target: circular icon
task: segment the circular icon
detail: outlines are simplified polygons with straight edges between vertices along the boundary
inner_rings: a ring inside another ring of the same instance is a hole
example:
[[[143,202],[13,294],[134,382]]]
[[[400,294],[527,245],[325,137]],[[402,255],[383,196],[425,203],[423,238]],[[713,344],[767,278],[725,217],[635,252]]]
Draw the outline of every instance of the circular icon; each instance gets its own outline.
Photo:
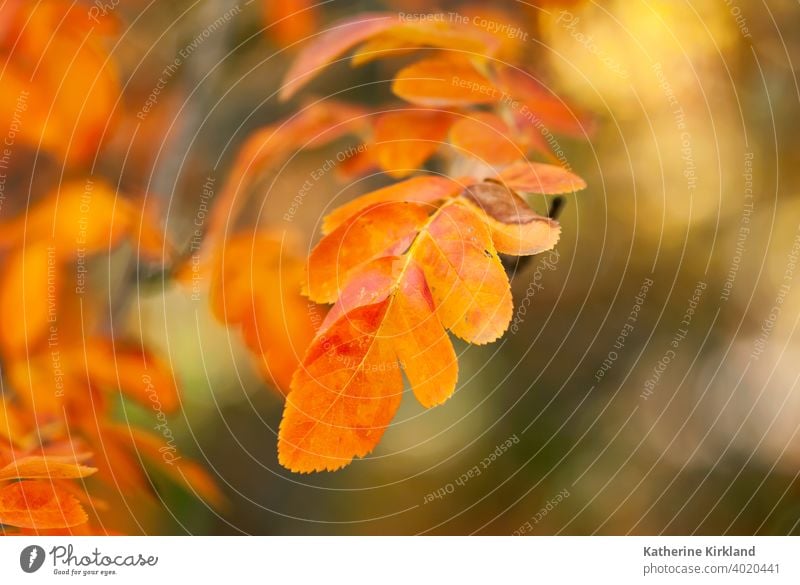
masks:
[[[45,552],[43,548],[37,545],[30,545],[23,549],[20,555],[20,565],[23,571],[27,573],[33,573],[40,569],[45,560]]]

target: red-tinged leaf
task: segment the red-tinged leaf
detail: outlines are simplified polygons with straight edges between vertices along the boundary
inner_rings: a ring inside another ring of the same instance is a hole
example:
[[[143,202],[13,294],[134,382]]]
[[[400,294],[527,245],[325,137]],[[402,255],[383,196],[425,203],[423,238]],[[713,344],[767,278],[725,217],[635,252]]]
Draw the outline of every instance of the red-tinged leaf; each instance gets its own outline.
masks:
[[[511,131],[507,124],[497,115],[487,112],[475,112],[455,123],[450,130],[450,142],[458,149],[460,154],[476,158],[488,165],[505,165],[517,160],[525,155],[521,148],[510,139]]]
[[[497,180],[510,189],[521,193],[558,194],[575,192],[586,188],[585,181],[573,173],[560,166],[526,161],[520,161],[507,167],[500,172]]]
[[[504,186],[489,181],[466,188],[462,197],[481,210],[482,219],[490,231],[494,245],[498,252],[515,256],[523,256],[541,253],[554,247],[560,237],[560,226],[555,220],[536,214],[521,198]]]
[[[78,464],[73,458],[72,462],[65,460],[67,458],[59,457],[29,456],[16,459],[0,469],[0,481],[14,479],[57,479],[80,478],[86,477],[95,473],[98,469]]]
[[[58,484],[44,481],[20,481],[6,486],[0,489],[0,523],[23,528],[40,529],[61,528],[75,526],[86,522],[88,517],[76,498]]]
[[[398,360],[402,363],[415,395],[426,406],[438,405],[452,394],[457,380],[457,361],[452,345],[433,311],[433,302],[421,271],[412,260],[385,256],[368,265],[347,287],[326,321],[293,380],[293,390],[288,397],[279,436],[279,459],[284,466],[299,472],[334,470],[346,465],[356,456],[364,456],[374,448],[397,410],[402,391]],[[377,292],[367,298],[361,293],[366,287]]]
[[[562,134],[584,139],[591,131],[591,123],[584,115],[571,107],[552,92],[546,88],[530,74],[522,70],[511,67],[502,67],[497,73],[497,83],[504,93],[520,101],[522,105],[516,109],[518,124],[529,127],[533,136],[537,131],[541,136],[541,127],[545,128],[549,133]]]
[[[349,218],[368,207],[378,203],[385,203],[399,201],[432,204],[456,195],[463,189],[464,184],[448,178],[436,176],[422,176],[409,179],[361,196],[354,200],[334,210],[323,219],[322,234],[329,234]]]
[[[395,25],[398,21],[398,16],[390,13],[362,13],[355,17],[336,22],[319,35],[302,50],[286,74],[280,93],[281,100],[287,100],[306,84],[326,66],[353,47],[369,38],[382,32]]]
[[[503,95],[489,79],[479,72],[468,58],[458,54],[449,54],[424,59],[404,68],[396,75],[392,88],[395,95],[413,104],[429,107],[454,107],[497,102]]]
[[[280,464],[296,472],[335,470],[348,464],[355,457],[363,457],[375,447],[395,414],[400,402],[403,386],[396,358],[388,344],[375,342],[390,302],[385,300],[377,304],[357,308],[327,330],[325,335],[312,345],[302,365],[296,372],[280,426],[278,449]]]
[[[434,209],[429,205],[395,201],[375,204],[357,213],[322,240],[310,254],[308,262],[308,284],[305,292],[313,301],[321,303],[331,303],[335,301],[350,272],[361,264],[382,256],[402,255]]]
[[[495,250],[484,212],[462,198],[446,201],[419,227],[416,215],[406,229],[418,232],[403,256],[385,256],[369,261],[379,248],[391,244],[391,236],[373,249],[360,245],[361,238],[347,239],[348,222],[326,237],[319,245],[331,255],[333,250],[349,248],[348,260],[354,267],[344,279],[333,270],[325,282],[317,283],[324,291],[338,290],[338,299],[315,338],[293,379],[279,434],[279,459],[282,465],[299,472],[334,470],[372,451],[396,412],[403,387],[397,362],[401,362],[414,393],[425,407],[441,403],[453,393],[457,379],[457,360],[445,328],[472,343],[486,343],[499,337],[507,328],[513,310],[508,279]],[[384,207],[397,216],[400,202],[367,208],[365,217]],[[407,204],[425,212],[423,204]],[[410,235],[404,232],[399,241],[406,242]]]
[[[382,114],[377,118],[373,131],[377,159],[381,168],[394,178],[402,178],[416,171],[441,147],[453,120],[453,115],[448,112],[433,110],[401,110]]]

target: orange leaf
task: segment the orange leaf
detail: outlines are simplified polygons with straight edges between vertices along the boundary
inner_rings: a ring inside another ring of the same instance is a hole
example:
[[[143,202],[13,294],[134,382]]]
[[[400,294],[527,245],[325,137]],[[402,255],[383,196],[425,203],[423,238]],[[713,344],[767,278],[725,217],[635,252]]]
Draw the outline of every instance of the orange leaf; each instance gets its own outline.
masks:
[[[280,427],[279,458],[282,464],[295,471],[304,472],[338,469],[351,461],[354,456],[364,456],[374,448],[399,406],[403,386],[397,359],[402,362],[417,398],[428,407],[446,400],[454,391],[457,375],[457,364],[453,347],[433,312],[433,303],[421,272],[413,262],[406,263],[397,258],[387,257],[373,263],[344,291],[337,310],[325,322],[331,321],[308,351],[302,368],[296,373]],[[376,298],[366,299],[358,292],[366,286],[376,286]],[[431,362],[423,363],[422,355]]]
[[[44,244],[35,244],[13,252],[5,259],[3,272],[0,278],[0,316],[3,326],[0,332],[0,345],[5,352],[14,355],[23,355],[45,339],[50,320],[55,318],[61,276],[52,250]]]
[[[453,120],[452,113],[433,110],[400,110],[380,115],[374,124],[374,139],[378,164],[393,178],[401,178],[415,172],[441,145]]]
[[[430,204],[393,202],[370,206],[324,238],[312,254],[310,267],[313,272],[326,262],[337,265],[314,280],[311,292],[328,298],[338,291],[338,299],[315,338],[294,377],[279,432],[279,459],[282,465],[299,472],[335,470],[372,451],[397,410],[403,385],[398,366],[399,359],[415,394],[425,407],[445,401],[454,391],[457,378],[457,359],[445,329],[472,343],[487,343],[502,335],[511,319],[513,309],[508,278],[494,248],[486,214],[464,198],[449,199],[433,214]],[[407,218],[398,222],[405,227],[388,236],[382,230],[403,213]],[[363,245],[370,228],[382,235]]]
[[[456,54],[427,58],[404,68],[396,75],[392,88],[395,95],[413,104],[432,107],[464,106],[496,102],[502,97],[501,93],[488,78],[478,72],[468,58]]]
[[[498,252],[516,256],[534,255],[553,248],[560,237],[560,228],[557,221],[540,216],[531,210],[525,201],[504,186],[489,182],[484,182],[465,189],[463,196],[466,200],[480,208],[484,215],[483,219],[491,233],[493,242]]]
[[[530,74],[522,70],[511,67],[503,67],[497,73],[497,84],[507,95],[512,96],[522,102],[523,106],[517,109],[517,123],[529,127],[532,135],[541,134],[540,125],[552,133],[563,134],[579,138],[585,138],[587,134],[591,132],[591,123],[583,114],[578,112],[545,87]]]
[[[317,2],[310,0],[283,0],[279,1],[265,0],[262,4],[264,12],[264,18],[265,32],[278,46],[285,47],[312,35],[319,27]]]
[[[389,29],[363,45],[354,53],[353,64],[357,66],[382,57],[395,56],[422,46],[433,47],[471,54],[477,56],[492,55],[501,44],[494,37],[484,31],[471,26],[458,23],[450,23],[446,21],[447,15],[433,15],[443,17],[437,21],[425,21],[400,24]]]
[[[42,529],[70,527],[87,522],[88,517],[76,498],[58,484],[42,481],[21,481],[6,486],[0,489],[0,523],[23,528]]]
[[[519,146],[509,139],[511,131],[506,123],[495,114],[486,112],[475,112],[455,123],[450,132],[450,140],[453,145],[462,151],[462,154],[476,158],[489,165],[505,165],[519,159],[524,153]]]
[[[492,35],[497,46],[494,52],[498,62],[518,62],[525,45],[528,41],[528,35],[518,18],[496,7],[477,4],[460,7],[459,12],[468,18],[473,25],[482,26],[486,33]]]
[[[84,12],[82,20],[74,14],[68,17],[71,3],[61,2],[27,3],[17,16],[8,37],[14,39],[13,47],[8,47],[3,74],[3,90],[0,94],[0,115],[11,123],[17,140],[35,149],[44,149],[69,162],[86,162],[95,155],[105,132],[114,119],[114,109],[120,94],[117,71],[97,40],[90,38],[91,23]]]
[[[445,327],[466,341],[482,344],[494,341],[502,335],[511,319],[513,308],[508,278],[494,248],[489,231],[478,216],[459,201],[445,205],[426,230],[420,234],[418,261],[422,267],[436,305],[436,312]]]
[[[179,394],[171,368],[166,362],[140,346],[122,344],[118,341],[114,343],[101,339],[92,339],[85,343],[88,374],[93,383],[106,390],[117,390],[141,404],[157,412],[170,413],[178,409],[180,403]]]
[[[417,49],[418,45],[409,42],[388,33],[376,36],[358,47],[358,48],[353,54],[351,61],[354,67],[362,66],[375,60],[390,57],[405,55]]]
[[[587,187],[584,180],[560,166],[526,161],[519,161],[502,170],[498,176],[498,181],[510,189],[524,193],[556,194],[576,192]]]
[[[260,357],[260,362],[270,382],[282,391],[287,391],[293,372],[314,335],[313,312],[317,309],[299,294],[305,268],[303,262],[293,253],[291,244],[271,232],[257,232],[253,234],[244,233],[234,236],[218,254],[210,288],[210,302],[215,316],[229,325],[240,325],[248,347]],[[324,312],[319,308],[319,321]]]
[[[375,35],[395,25],[398,21],[398,16],[388,13],[363,13],[355,17],[339,21],[333,24],[318,36],[302,50],[286,74],[280,93],[281,100],[287,100],[306,84],[326,66],[353,47]]]
[[[30,456],[17,459],[0,469],[0,481],[12,479],[61,479],[86,477],[95,473],[98,469],[81,465],[77,463],[68,461],[65,457]]]
[[[322,233],[329,234],[346,220],[360,211],[377,203],[386,203],[396,201],[427,203],[431,204],[455,195],[465,186],[448,178],[436,176],[421,176],[394,184],[364,195],[334,210],[323,219]]]
[[[213,506],[219,508],[225,506],[225,498],[213,478],[201,467],[197,463],[174,454],[175,449],[160,438],[154,435],[133,427],[117,426],[110,429],[123,440],[132,441],[138,453],[173,482],[196,495]]]
[[[48,241],[58,259],[72,260],[79,256],[110,251],[128,231],[132,214],[130,205],[126,200],[117,197],[116,191],[103,181],[88,180],[84,182],[73,181],[62,185],[32,207],[28,213],[9,222],[2,230],[2,241],[7,246],[23,241]]]
[[[377,203],[358,212],[321,241],[310,254],[308,262],[308,284],[305,293],[313,300],[320,303],[330,303],[336,300],[339,292],[351,271],[359,266],[380,256],[391,256],[404,253],[434,208],[397,201],[384,203]]]

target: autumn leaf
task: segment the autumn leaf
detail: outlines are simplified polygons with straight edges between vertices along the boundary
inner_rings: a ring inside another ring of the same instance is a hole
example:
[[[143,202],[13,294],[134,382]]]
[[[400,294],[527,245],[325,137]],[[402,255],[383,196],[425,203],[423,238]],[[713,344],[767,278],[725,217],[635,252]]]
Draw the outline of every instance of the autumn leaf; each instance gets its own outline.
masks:
[[[137,344],[124,343],[95,338],[86,341],[80,356],[76,356],[80,362],[85,360],[86,372],[91,380],[97,387],[110,391],[121,391],[124,395],[149,408],[166,413],[171,413],[178,409],[180,402],[178,388],[172,371],[168,364],[156,355]]]
[[[431,175],[425,175],[396,183],[362,196],[336,209],[324,218],[322,229],[323,234],[328,234],[348,219],[360,211],[374,204],[395,201],[403,201],[425,203],[433,203],[455,195],[463,188],[464,184],[449,178]]]
[[[28,456],[17,459],[0,468],[0,481],[14,479],[55,479],[82,478],[94,474],[98,469],[82,465],[66,457],[48,456]]]
[[[493,243],[498,252],[514,256],[521,256],[537,254],[552,248],[560,237],[560,227],[555,220],[541,216],[532,211],[525,201],[506,187],[488,181],[468,187],[464,192],[463,198],[483,211],[485,215],[484,220],[491,233]]]
[[[526,161],[518,161],[502,170],[498,175],[497,180],[510,189],[521,193],[558,194],[575,192],[586,188],[585,181],[573,173],[560,166]]]
[[[468,188],[462,196],[447,199],[439,205],[402,201],[383,201],[364,207],[326,236],[310,254],[308,296],[317,302],[337,301],[316,336],[293,379],[279,433],[279,460],[289,469],[300,472],[338,469],[357,457],[363,457],[374,448],[397,410],[402,392],[401,363],[412,390],[423,405],[430,407],[446,400],[455,389],[458,364],[446,330],[473,344],[489,343],[502,335],[512,318],[512,303],[509,281],[497,254],[495,239],[506,253],[550,249],[558,239],[557,223],[521,209],[514,216],[511,211],[521,200],[501,201],[480,194],[480,185]]]
[[[234,235],[220,251],[215,260],[209,292],[212,310],[217,318],[228,325],[241,327],[244,339],[248,346],[258,357],[258,362],[269,382],[282,392],[288,391],[291,377],[314,334],[314,312],[318,312],[317,318],[320,322],[326,312],[298,294],[304,276],[304,264],[293,250],[292,238],[265,231]]]
[[[49,320],[56,313],[61,275],[51,248],[44,244],[32,244],[10,254],[5,260],[3,270],[0,276],[0,317],[4,325],[0,331],[0,346],[6,354],[23,355],[43,341],[47,332]]]
[[[358,48],[352,58],[353,65],[357,66],[362,65],[374,59],[390,56],[395,56],[420,47],[431,47],[471,54],[477,56],[494,54],[501,43],[484,30],[467,24],[446,22],[443,18],[439,20],[424,20],[417,22],[407,22],[391,27]]]
[[[431,107],[450,107],[492,103],[500,99],[502,94],[489,79],[477,70],[470,59],[459,54],[444,54],[439,56],[423,59],[400,70],[395,77],[392,88],[395,95],[413,104]]]
[[[525,107],[516,107],[516,119],[518,124],[529,129],[531,134],[541,134],[539,124],[552,133],[563,134],[582,139],[591,133],[592,126],[590,120],[582,113],[570,106],[526,71],[515,67],[500,67],[496,74],[497,84],[503,93],[516,99]]]
[[[312,35],[319,27],[318,8],[313,0],[282,0],[277,2],[273,0],[266,0],[261,2],[264,12],[264,20],[265,32],[278,46],[285,47]]]
[[[126,445],[136,451],[138,457],[141,457],[171,481],[199,497],[213,506],[219,508],[223,507],[226,501],[224,496],[210,474],[195,462],[182,457],[175,457],[167,458],[164,454],[174,452],[174,447],[169,446],[163,439],[155,435],[136,428],[118,425],[107,428],[108,433],[122,445]]]
[[[119,98],[118,73],[97,39],[90,37],[86,14],[79,20],[68,2],[27,3],[13,15],[7,37],[15,39],[12,47],[6,47],[6,63],[2,75],[3,90],[0,94],[0,114],[13,125],[17,139],[35,149],[43,149],[68,162],[82,163],[94,156],[105,133],[114,120],[114,110]]]
[[[333,24],[318,36],[302,50],[284,77],[284,82],[279,95],[282,100],[287,100],[304,86],[318,73],[337,58],[360,43],[381,32],[395,25],[398,21],[398,16],[390,13],[362,13],[355,17],[342,20]]]
[[[498,115],[488,112],[475,112],[461,119],[453,125],[450,131],[450,142],[465,156],[473,157],[489,165],[504,165],[518,160],[524,153],[519,146],[510,139],[511,129]]]
[[[155,220],[144,213],[137,212],[131,202],[121,196],[105,181],[88,179],[84,181],[71,181],[63,184],[32,206],[28,212],[7,222],[0,227],[0,247],[13,247],[24,241],[47,242],[54,256],[60,262],[73,261],[79,256],[107,253],[119,244],[124,237],[132,237],[136,234],[141,255],[146,259],[162,258],[169,247],[162,232],[155,224]]]
[[[389,34],[381,34],[360,45],[353,54],[351,58],[351,62],[354,67],[358,67],[382,58],[401,56],[412,52],[418,48],[418,45],[411,43],[399,37]]]
[[[0,523],[23,528],[41,529],[60,528],[75,526],[86,522],[89,518],[75,497],[57,483],[44,481],[20,481],[0,488]]]
[[[416,171],[441,147],[453,120],[453,115],[448,112],[432,110],[399,110],[382,114],[375,121],[373,132],[377,160],[381,168],[394,178],[402,178]]]

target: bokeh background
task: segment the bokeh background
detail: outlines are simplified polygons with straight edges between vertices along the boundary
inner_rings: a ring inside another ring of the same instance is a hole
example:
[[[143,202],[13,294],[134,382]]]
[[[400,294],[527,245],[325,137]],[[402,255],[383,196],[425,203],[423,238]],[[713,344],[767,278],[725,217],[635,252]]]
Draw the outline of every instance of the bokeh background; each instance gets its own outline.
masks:
[[[492,2],[492,7],[507,11],[526,33],[525,58],[559,96],[592,116],[585,140],[558,138],[570,166],[590,187],[567,199],[557,253],[536,257],[513,277],[516,327],[496,344],[481,347],[456,344],[462,369],[457,394],[444,405],[427,411],[408,397],[374,454],[334,474],[294,475],[277,464],[275,439],[284,399],[264,384],[237,331],[228,331],[183,287],[156,273],[134,284],[125,277],[130,252],[120,251],[107,264],[120,301],[112,333],[141,336],[167,356],[183,386],[183,409],[171,422],[179,446],[211,470],[230,502],[218,511],[179,491],[163,494],[169,513],[149,531],[180,534],[784,534],[800,532],[800,334],[800,270],[794,266],[800,249],[800,119],[797,65],[800,54],[800,8],[794,0],[612,0],[560,2]],[[281,78],[307,33],[313,35],[338,18],[369,10],[421,12],[466,10],[466,2],[328,1],[290,17],[296,28],[281,32],[262,3],[226,1],[123,2],[115,7],[125,26],[112,49],[131,105],[142,104],[176,54],[219,17],[233,10],[231,20],[204,39],[173,76],[140,131],[145,145],[119,174],[121,183],[159,194],[166,230],[177,242],[188,242],[204,185],[210,177],[219,186],[248,133],[291,113],[296,104],[276,100]],[[287,166],[262,173],[243,215],[250,223],[285,228],[280,219],[307,176],[347,142],[294,155]],[[392,98],[386,83],[357,89],[365,81],[390,80],[395,66],[386,61],[355,69],[343,61],[314,82],[308,92],[376,105]],[[354,197],[331,175],[315,183],[293,222],[307,248],[317,239],[318,220],[336,197]],[[458,480],[510,439],[511,444],[478,475]],[[147,421],[147,413],[130,408],[125,415]]]

